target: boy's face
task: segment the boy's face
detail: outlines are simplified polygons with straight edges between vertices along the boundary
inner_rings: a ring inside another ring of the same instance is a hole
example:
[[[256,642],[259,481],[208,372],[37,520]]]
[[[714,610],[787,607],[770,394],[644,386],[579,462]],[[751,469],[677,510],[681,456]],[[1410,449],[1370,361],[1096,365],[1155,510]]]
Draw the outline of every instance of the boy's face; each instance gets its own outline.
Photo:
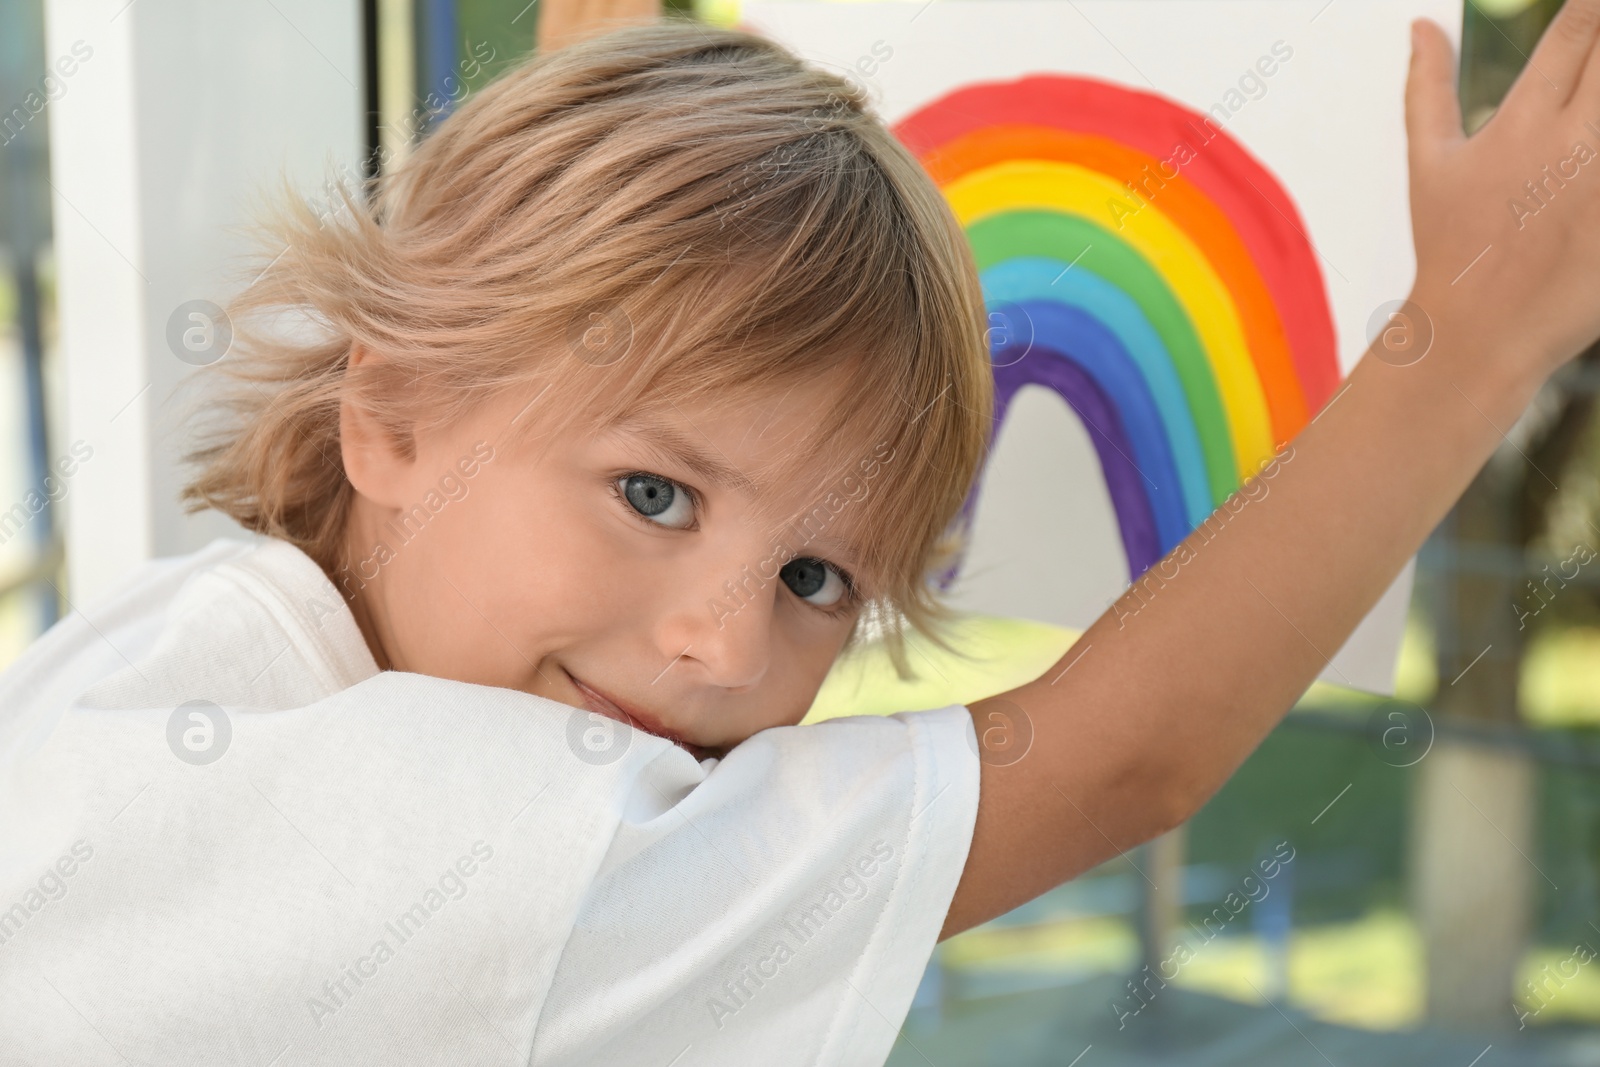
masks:
[[[341,425],[346,472],[357,491],[345,537],[349,570],[335,574],[381,667],[518,690],[599,712],[677,741],[699,758],[719,754],[763,728],[800,722],[861,611],[850,591],[850,537],[861,505],[851,500],[806,542],[791,527],[758,520],[740,476],[761,481],[764,465],[783,456],[845,382],[822,380],[731,404],[677,405],[639,425],[517,441],[509,430],[530,399],[519,395],[479,406],[471,416],[417,441],[417,458],[408,462],[378,443],[369,421],[346,405]],[[819,502],[766,485],[782,516],[800,517]],[[774,556],[774,544],[786,544],[798,557]]]

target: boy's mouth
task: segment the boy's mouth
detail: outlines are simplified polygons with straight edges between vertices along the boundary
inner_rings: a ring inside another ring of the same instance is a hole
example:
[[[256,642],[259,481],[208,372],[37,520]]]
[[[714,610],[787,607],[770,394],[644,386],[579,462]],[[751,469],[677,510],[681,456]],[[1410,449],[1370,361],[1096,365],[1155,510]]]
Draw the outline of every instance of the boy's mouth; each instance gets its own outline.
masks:
[[[645,732],[671,741],[688,752],[698,760],[719,755],[716,751],[691,743],[663,725],[657,719],[640,709],[623,705],[582,681],[563,668],[564,672],[583,698],[584,706],[590,710]]]

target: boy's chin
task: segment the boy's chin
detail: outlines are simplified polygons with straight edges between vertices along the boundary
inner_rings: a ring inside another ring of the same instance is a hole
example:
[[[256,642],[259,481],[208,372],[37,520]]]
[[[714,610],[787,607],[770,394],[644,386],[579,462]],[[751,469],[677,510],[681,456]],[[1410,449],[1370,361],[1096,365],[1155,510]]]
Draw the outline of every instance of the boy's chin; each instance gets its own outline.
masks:
[[[701,746],[678,738],[660,734],[634,723],[633,728],[647,734],[667,740],[688,753],[698,761],[702,761],[709,758],[721,759],[726,753],[726,748]]]
[[[709,758],[720,759],[727,753],[725,748],[699,746],[685,741],[674,741],[678,746],[688,752],[699,762]]]

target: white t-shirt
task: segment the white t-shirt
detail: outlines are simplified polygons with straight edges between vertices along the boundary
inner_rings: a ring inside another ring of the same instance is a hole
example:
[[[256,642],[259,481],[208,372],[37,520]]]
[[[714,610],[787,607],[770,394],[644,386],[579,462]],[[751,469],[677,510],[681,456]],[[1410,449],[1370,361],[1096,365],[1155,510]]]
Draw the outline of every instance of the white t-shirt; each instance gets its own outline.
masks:
[[[515,691],[378,669],[339,593],[309,556],[282,540],[221,538],[196,554],[148,563],[109,595],[66,617],[0,676],[0,1063],[335,1064],[880,1065],[887,1056],[940,930],[968,851],[977,807],[979,764],[970,716],[962,706],[763,730],[716,761],[565,704]]]

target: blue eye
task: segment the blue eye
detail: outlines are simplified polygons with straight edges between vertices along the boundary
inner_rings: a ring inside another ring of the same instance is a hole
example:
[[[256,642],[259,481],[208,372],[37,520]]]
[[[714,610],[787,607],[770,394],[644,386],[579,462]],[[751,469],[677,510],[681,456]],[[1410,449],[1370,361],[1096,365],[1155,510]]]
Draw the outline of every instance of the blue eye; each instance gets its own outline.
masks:
[[[847,591],[846,583],[840,573],[831,565],[822,560],[806,557],[800,557],[790,561],[781,568],[779,576],[795,595],[818,607],[827,608],[837,605]]]
[[[635,473],[617,479],[617,484],[623,497],[634,510],[654,523],[670,528],[684,529],[694,521],[694,502],[686,490],[667,479],[644,473]]]

